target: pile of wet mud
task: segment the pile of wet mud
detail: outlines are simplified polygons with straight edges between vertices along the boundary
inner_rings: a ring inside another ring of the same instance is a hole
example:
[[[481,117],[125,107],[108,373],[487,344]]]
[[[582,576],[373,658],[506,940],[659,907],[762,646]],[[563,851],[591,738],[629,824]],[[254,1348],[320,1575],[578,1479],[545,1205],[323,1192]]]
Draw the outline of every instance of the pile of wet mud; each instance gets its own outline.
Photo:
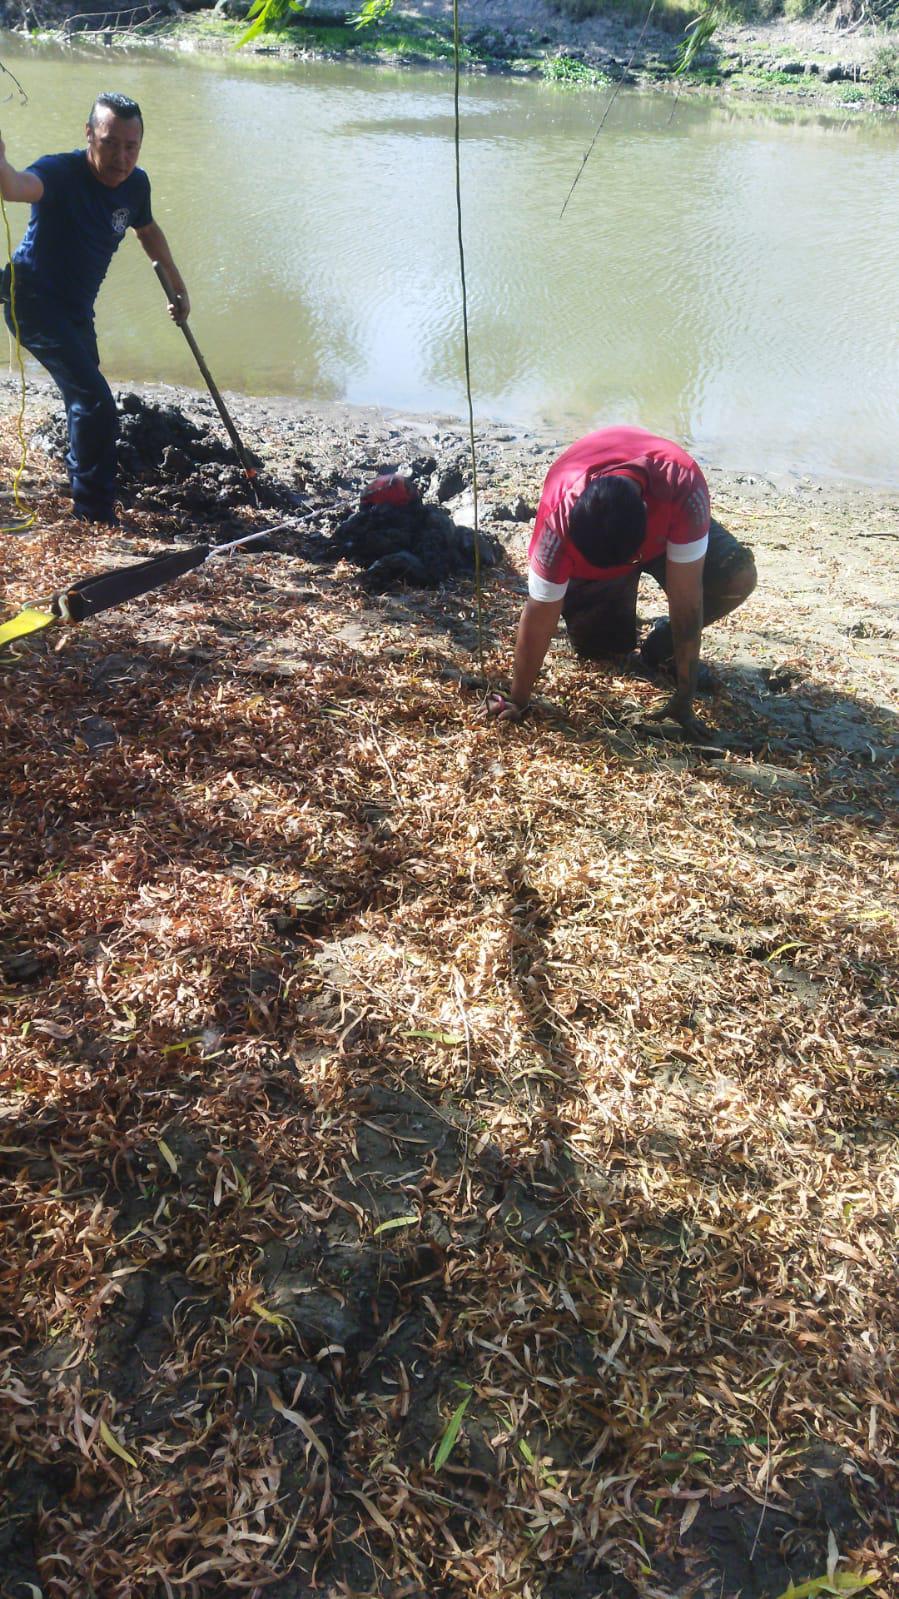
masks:
[[[476,542],[467,472],[455,448],[442,458],[432,455],[375,465],[370,452],[331,468],[282,448],[275,468],[288,482],[263,469],[250,482],[214,414],[206,420],[199,401],[188,411],[181,404],[124,390],[117,396],[119,488],[124,504],[165,518],[169,530],[191,531],[200,525],[206,538],[209,523],[228,523],[232,512],[255,506],[301,516],[304,553],[317,563],[333,565],[345,559],[362,570],[362,584],[372,593],[408,587],[434,589],[453,577],[475,575],[477,542],[482,569],[492,570],[504,557],[504,548],[498,537],[481,529]],[[373,473],[404,475],[411,488],[407,505],[364,503]],[[30,442],[56,461],[63,462],[67,446],[66,418],[58,411],[44,422]],[[290,529],[272,547],[296,552],[298,529]],[[496,518],[515,519],[515,508],[493,508]],[[262,468],[262,459],[249,448],[248,457],[255,468]]]
[[[370,592],[381,593],[404,585],[423,588],[435,588],[451,577],[475,574],[476,544],[474,528],[457,524],[444,506],[417,501],[407,506],[379,505],[365,506],[339,524],[328,542],[327,556],[349,560],[364,569],[362,583]],[[492,569],[503,557],[503,547],[498,539],[481,531],[478,537],[481,567]]]
[[[287,487],[262,476],[251,484],[217,425],[190,417],[179,404],[160,403],[128,390],[117,397],[119,485],[124,498],[146,510],[217,518],[234,506],[259,503],[275,508],[292,509],[298,499]],[[63,460],[68,445],[65,418],[59,413],[48,420],[34,436],[32,443],[56,460]],[[250,449],[247,457],[256,468],[262,463]]]

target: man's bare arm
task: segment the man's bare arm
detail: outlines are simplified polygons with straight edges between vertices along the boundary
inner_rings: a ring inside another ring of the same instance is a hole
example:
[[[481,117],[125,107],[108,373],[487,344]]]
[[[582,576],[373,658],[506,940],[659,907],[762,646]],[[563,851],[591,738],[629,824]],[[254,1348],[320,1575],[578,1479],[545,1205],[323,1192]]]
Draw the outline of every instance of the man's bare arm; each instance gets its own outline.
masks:
[[[153,262],[159,262],[164,268],[167,276],[175,292],[176,300],[169,303],[169,312],[175,322],[180,323],[186,320],[190,311],[190,301],[186,287],[172,256],[170,248],[163,231],[155,221],[135,231],[143,249]]]
[[[695,691],[703,625],[703,600],[702,581],[704,562],[704,556],[696,561],[686,563],[666,562],[666,587],[674,647],[677,690],[687,701],[692,702]]]
[[[562,601],[543,601],[528,597],[522,612],[517,635],[511,693],[512,700],[521,709],[527,706],[535,683],[543,664],[551,640],[556,630],[562,609]]]
[[[489,695],[486,704],[487,714],[503,721],[519,721],[528,706],[532,689],[539,673],[562,610],[562,601],[544,602],[529,597],[524,606],[519,624],[514,660],[512,690],[510,699],[500,693]]]
[[[660,711],[654,713],[655,718],[669,718],[678,722],[691,737],[707,736],[707,731],[693,713],[692,704],[695,693],[703,624],[703,596],[702,581],[704,562],[705,557],[686,563],[667,562],[665,579],[673,641],[676,682],[675,692]]]
[[[33,204],[40,201],[44,192],[44,186],[40,178],[33,172],[15,170],[7,160],[5,144],[0,137],[0,192],[7,201]]]

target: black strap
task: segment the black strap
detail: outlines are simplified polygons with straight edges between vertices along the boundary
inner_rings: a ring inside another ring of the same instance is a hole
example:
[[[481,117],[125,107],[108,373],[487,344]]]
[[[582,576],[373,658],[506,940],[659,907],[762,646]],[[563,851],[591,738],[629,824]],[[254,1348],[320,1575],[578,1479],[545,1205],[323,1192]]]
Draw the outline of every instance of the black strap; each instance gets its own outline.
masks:
[[[210,553],[210,545],[202,544],[154,557],[133,565],[84,578],[56,597],[54,607],[63,618],[77,622],[152,591],[202,564]]]

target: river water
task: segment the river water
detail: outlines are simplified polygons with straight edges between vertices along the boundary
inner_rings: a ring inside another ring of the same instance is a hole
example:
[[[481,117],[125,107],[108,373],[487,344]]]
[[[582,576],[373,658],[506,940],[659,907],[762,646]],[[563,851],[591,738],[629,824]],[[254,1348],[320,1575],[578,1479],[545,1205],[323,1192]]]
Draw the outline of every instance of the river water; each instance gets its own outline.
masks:
[[[464,80],[462,166],[475,411],[518,425],[549,426],[562,442],[608,420],[638,421],[685,441],[702,459],[731,467],[897,483],[899,123],[792,114],[625,91],[617,97],[563,219],[559,213],[608,96],[489,76]],[[0,105],[0,125],[14,165],[76,145],[94,93],[113,87],[140,100],[147,120],[142,160],[152,178],[155,216],[166,230],[193,297],[192,325],[220,387],[459,415],[464,399],[453,167],[452,81],[448,74],[324,63],[28,45],[0,35],[0,58],[19,75],[30,101]],[[183,338],[168,322],[156,280],[132,235],[115,260],[97,309],[104,368],[112,381],[200,383]],[[24,207],[9,208],[17,238],[25,223]]]

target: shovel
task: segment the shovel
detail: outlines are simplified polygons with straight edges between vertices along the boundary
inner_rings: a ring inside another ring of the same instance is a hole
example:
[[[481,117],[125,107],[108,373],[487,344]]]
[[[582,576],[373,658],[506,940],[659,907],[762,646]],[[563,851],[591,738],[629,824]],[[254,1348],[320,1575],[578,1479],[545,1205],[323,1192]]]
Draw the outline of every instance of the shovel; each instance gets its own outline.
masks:
[[[177,323],[188,344],[219,413],[226,431],[257,503],[261,504],[256,483],[257,472],[251,462],[220,392],[212,376],[186,319]],[[169,304],[177,308],[180,296],[176,294],[164,266],[159,262],[153,262],[153,269],[167,297]]]

